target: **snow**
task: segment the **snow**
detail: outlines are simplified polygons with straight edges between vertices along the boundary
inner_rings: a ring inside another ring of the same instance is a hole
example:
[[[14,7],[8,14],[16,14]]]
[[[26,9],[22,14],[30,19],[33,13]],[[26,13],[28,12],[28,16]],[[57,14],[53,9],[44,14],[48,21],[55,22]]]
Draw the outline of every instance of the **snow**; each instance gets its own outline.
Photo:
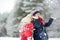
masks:
[[[0,40],[19,40],[19,38],[15,38],[9,37],[0,37]],[[51,38],[48,40],[60,40],[60,38]]]
[[[0,37],[0,40],[19,40],[19,38],[15,38],[9,37]]]
[[[48,40],[60,40],[60,38],[51,38]]]

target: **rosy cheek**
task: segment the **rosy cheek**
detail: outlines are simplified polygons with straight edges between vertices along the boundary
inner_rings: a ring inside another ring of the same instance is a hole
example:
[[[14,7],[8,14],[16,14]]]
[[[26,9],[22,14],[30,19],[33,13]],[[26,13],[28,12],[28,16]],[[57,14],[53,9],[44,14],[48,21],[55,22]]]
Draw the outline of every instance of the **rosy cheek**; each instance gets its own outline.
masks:
[[[38,14],[35,15],[38,16]]]

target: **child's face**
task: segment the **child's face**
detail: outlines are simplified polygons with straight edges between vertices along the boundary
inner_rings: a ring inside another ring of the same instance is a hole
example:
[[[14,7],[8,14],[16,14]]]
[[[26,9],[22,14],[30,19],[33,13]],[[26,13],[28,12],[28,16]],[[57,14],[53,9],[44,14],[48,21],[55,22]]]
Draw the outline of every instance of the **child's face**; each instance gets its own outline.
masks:
[[[40,15],[40,13],[35,14],[36,17],[39,17]]]

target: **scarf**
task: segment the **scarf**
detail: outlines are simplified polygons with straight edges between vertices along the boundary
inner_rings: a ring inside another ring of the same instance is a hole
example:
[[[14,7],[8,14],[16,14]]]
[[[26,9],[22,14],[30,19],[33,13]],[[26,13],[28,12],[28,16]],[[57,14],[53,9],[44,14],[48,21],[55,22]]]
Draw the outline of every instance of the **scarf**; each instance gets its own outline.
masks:
[[[44,22],[43,18],[40,17],[39,19],[42,24],[45,25],[45,20]]]

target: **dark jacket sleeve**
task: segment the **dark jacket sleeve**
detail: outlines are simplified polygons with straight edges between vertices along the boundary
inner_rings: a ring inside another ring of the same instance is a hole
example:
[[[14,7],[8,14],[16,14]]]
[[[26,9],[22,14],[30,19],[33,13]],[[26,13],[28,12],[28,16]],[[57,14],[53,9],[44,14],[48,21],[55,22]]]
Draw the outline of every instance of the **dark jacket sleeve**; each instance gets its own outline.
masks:
[[[46,22],[44,26],[47,27],[51,25],[53,21],[53,19],[51,17],[47,23]]]

